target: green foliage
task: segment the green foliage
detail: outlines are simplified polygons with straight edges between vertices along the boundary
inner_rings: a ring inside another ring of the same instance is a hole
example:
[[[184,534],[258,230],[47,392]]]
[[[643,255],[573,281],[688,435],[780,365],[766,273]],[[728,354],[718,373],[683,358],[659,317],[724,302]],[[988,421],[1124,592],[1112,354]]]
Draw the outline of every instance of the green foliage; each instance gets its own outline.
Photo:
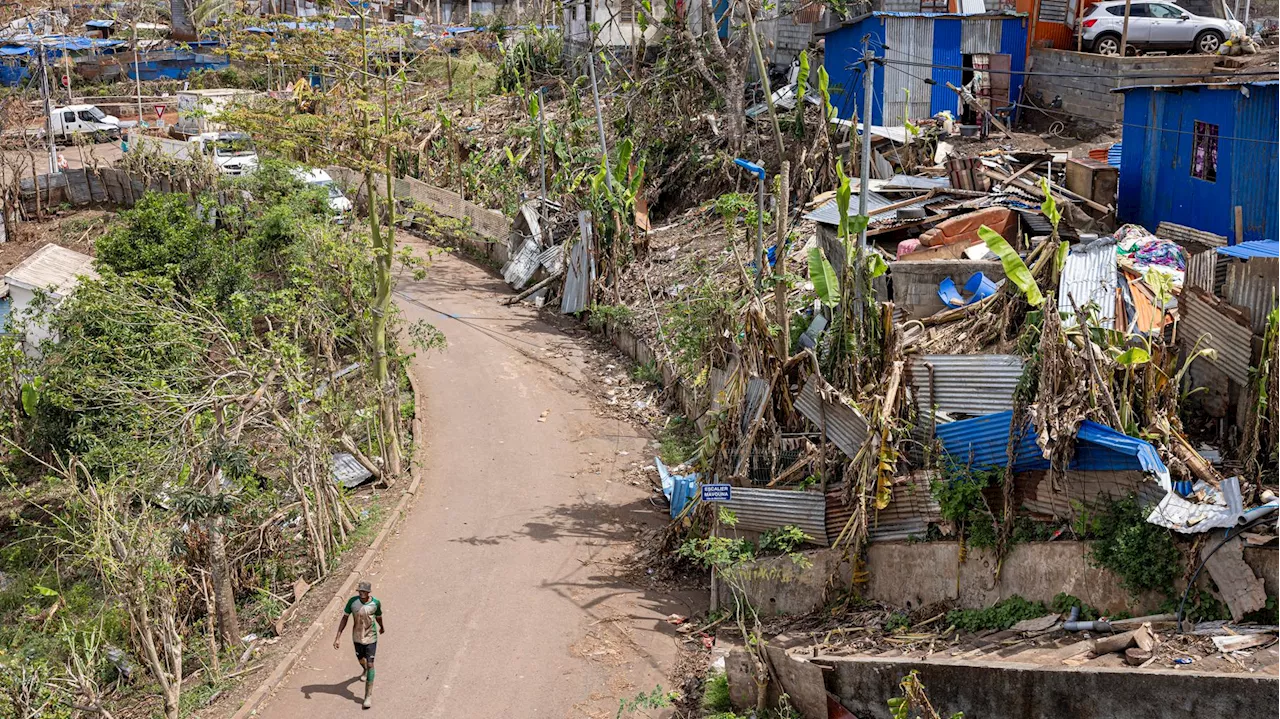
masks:
[[[1050,190],[1047,180],[1041,177],[1041,189],[1045,199],[1041,207],[1043,213],[1052,225],[1054,235],[1056,236],[1061,218],[1061,214],[1057,207],[1056,202]]]
[[[824,304],[830,307],[836,306],[840,301],[839,279],[831,265],[818,247],[811,247],[809,253],[809,277],[814,286],[815,293]]]
[[[787,525],[764,532],[760,538],[758,547],[761,554],[775,553],[790,554],[801,548],[810,539],[799,526]]]
[[[705,710],[715,712],[726,712],[732,710],[727,675],[722,672],[711,672],[705,680],[701,707]]]
[[[630,326],[634,319],[634,311],[626,305],[592,304],[587,322],[589,327],[596,332],[602,330],[608,325],[624,327]]]
[[[1044,301],[1043,295],[1029,269],[1018,254],[1000,234],[983,225],[979,229],[979,234],[989,249],[1000,257],[1006,275],[1024,294],[1029,304],[1033,307],[1039,307]]]
[[[1085,525],[1095,540],[1090,548],[1089,554],[1092,564],[1115,572],[1125,590],[1135,594],[1146,591],[1172,592],[1174,580],[1180,572],[1180,554],[1168,529],[1146,522],[1146,513],[1139,507],[1136,497],[1130,496],[1110,503],[1092,516]]]
[[[564,36],[559,30],[538,28],[534,25],[523,29],[518,42],[509,49],[504,49],[497,77],[497,88],[503,92],[513,92],[532,84],[535,75],[547,76],[559,73],[563,68]]]
[[[665,692],[659,684],[652,692],[640,692],[634,697],[621,699],[619,709],[616,716],[619,719],[626,713],[646,709],[658,709],[671,707],[675,700],[679,698],[679,694],[675,691]]]
[[[1011,627],[1020,621],[1042,617],[1049,613],[1042,602],[1031,602],[1018,595],[1014,595],[984,609],[953,610],[947,613],[946,622],[962,631],[975,632],[985,630],[1003,630]]]
[[[637,364],[632,371],[632,378],[639,382],[661,386],[663,381],[663,376],[661,370],[655,361]]]
[[[886,620],[884,627],[884,631],[890,633],[894,633],[908,629],[911,627],[910,615],[904,612],[896,611],[890,614]]]
[[[670,418],[658,434],[659,448],[659,456],[666,465],[673,466],[681,464],[691,459],[697,454],[699,438],[696,426],[685,418],[677,415]]]
[[[979,548],[995,547],[997,535],[994,518],[987,506],[982,490],[998,484],[1000,473],[996,471],[976,471],[956,465],[946,465],[942,478],[934,481],[931,486],[931,492],[940,505],[940,514],[945,521],[953,522],[964,536],[968,545]]]
[[[723,281],[720,276],[708,271],[699,273],[698,284],[684,288],[676,301],[668,305],[663,324],[674,363],[682,376],[693,378],[696,387],[705,383],[708,359],[717,340],[723,336],[736,334],[736,319],[737,288]],[[698,259],[696,268],[701,266],[702,260]]]
[[[759,212],[758,199],[755,194],[749,193],[732,192],[723,194],[717,197],[714,203],[715,210],[722,217],[726,224],[726,231],[732,231],[732,227],[739,218],[743,219],[753,235],[757,224],[756,218]],[[772,222],[772,214],[766,210],[763,216],[763,223],[767,229]]]
[[[1079,598],[1061,591],[1054,597],[1049,606],[1052,611],[1065,615],[1069,613],[1073,607],[1080,607],[1079,621],[1091,621],[1099,619],[1102,615],[1096,608],[1086,604]]]

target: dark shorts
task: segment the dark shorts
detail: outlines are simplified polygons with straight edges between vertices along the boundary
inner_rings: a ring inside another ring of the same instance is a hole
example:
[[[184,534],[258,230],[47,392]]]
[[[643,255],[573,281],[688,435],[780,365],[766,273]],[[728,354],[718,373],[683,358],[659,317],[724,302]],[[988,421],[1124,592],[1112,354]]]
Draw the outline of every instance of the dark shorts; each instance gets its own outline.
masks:
[[[376,642],[367,644],[363,644],[358,642],[354,642],[354,648],[357,659],[366,659],[370,661],[374,660],[377,646]]]

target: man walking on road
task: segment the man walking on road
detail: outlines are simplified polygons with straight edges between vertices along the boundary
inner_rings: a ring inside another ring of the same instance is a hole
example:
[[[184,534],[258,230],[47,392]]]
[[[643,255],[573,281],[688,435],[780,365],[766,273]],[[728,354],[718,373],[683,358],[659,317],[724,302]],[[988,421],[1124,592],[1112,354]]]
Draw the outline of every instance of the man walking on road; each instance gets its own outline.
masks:
[[[348,623],[348,618],[352,619],[352,634],[355,652],[365,678],[365,694],[362,706],[367,709],[372,706],[373,684],[375,676],[375,658],[378,634],[385,632],[380,601],[371,595],[371,583],[361,581],[357,586],[357,595],[350,598],[346,605],[334,642],[334,649],[339,649],[339,641]]]

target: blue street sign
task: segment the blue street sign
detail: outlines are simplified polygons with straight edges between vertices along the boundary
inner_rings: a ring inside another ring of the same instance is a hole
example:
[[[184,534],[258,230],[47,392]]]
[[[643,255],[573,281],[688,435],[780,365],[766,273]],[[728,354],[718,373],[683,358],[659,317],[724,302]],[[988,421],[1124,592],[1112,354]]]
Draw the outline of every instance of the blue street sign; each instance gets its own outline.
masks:
[[[705,484],[701,486],[701,500],[704,502],[723,502],[731,500],[731,484]]]

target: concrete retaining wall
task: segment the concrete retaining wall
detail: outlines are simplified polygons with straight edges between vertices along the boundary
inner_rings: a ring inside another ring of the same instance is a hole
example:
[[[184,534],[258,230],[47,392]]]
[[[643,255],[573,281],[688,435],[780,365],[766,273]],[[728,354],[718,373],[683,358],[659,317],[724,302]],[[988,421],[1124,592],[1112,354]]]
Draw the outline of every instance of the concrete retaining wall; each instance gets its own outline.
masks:
[[[1123,94],[1110,92],[1120,86],[1140,84],[1178,84],[1194,82],[1202,78],[1194,77],[1212,71],[1217,56],[1205,55],[1123,58],[1055,49],[1032,48],[1028,70],[1039,73],[1029,76],[1025,92],[1030,104],[1056,110],[1101,124],[1120,123],[1123,118]]]
[[[997,282],[1004,278],[1003,266],[1000,261],[967,260],[931,260],[917,261],[903,260],[890,263],[890,280],[892,284],[894,308],[901,308],[908,318],[927,317],[946,308],[937,294],[939,283],[949,276],[960,289],[975,272],[982,272],[987,278]]]
[[[865,599],[911,609],[940,602],[949,602],[960,608],[983,608],[1016,594],[1048,605],[1058,593],[1068,593],[1107,613],[1128,612],[1133,615],[1159,613],[1163,597],[1153,592],[1134,598],[1120,586],[1119,578],[1108,570],[1092,566],[1087,555],[1089,543],[1060,541],[1016,544],[1004,561],[999,582],[994,579],[994,557],[990,552],[970,551],[964,564],[959,561],[959,546],[954,542],[873,542],[868,546],[866,570],[870,577],[862,592]],[[823,549],[804,552],[812,566],[803,569],[786,557],[769,557],[754,564],[745,583],[749,601],[764,614],[803,614],[819,609],[826,604],[829,589],[846,587],[850,579],[849,564],[842,549]],[[1253,567],[1271,596],[1276,596],[1277,555],[1274,547],[1252,547],[1245,550],[1245,560]],[[729,601],[728,588],[721,588],[722,601]]]
[[[912,671],[918,671],[934,709],[943,717],[962,711],[966,717],[989,719],[1026,719],[1042,717],[1070,717],[1074,719],[1166,719],[1173,717],[1252,719],[1274,719],[1279,698],[1277,677],[1246,674],[1212,675],[1170,670],[1088,669],[1050,669],[1026,664],[976,665],[944,660],[919,661],[895,658],[833,657],[814,661],[831,669],[825,673],[826,688],[838,696],[842,704],[860,718],[892,719],[886,700],[900,695],[899,682]]]

